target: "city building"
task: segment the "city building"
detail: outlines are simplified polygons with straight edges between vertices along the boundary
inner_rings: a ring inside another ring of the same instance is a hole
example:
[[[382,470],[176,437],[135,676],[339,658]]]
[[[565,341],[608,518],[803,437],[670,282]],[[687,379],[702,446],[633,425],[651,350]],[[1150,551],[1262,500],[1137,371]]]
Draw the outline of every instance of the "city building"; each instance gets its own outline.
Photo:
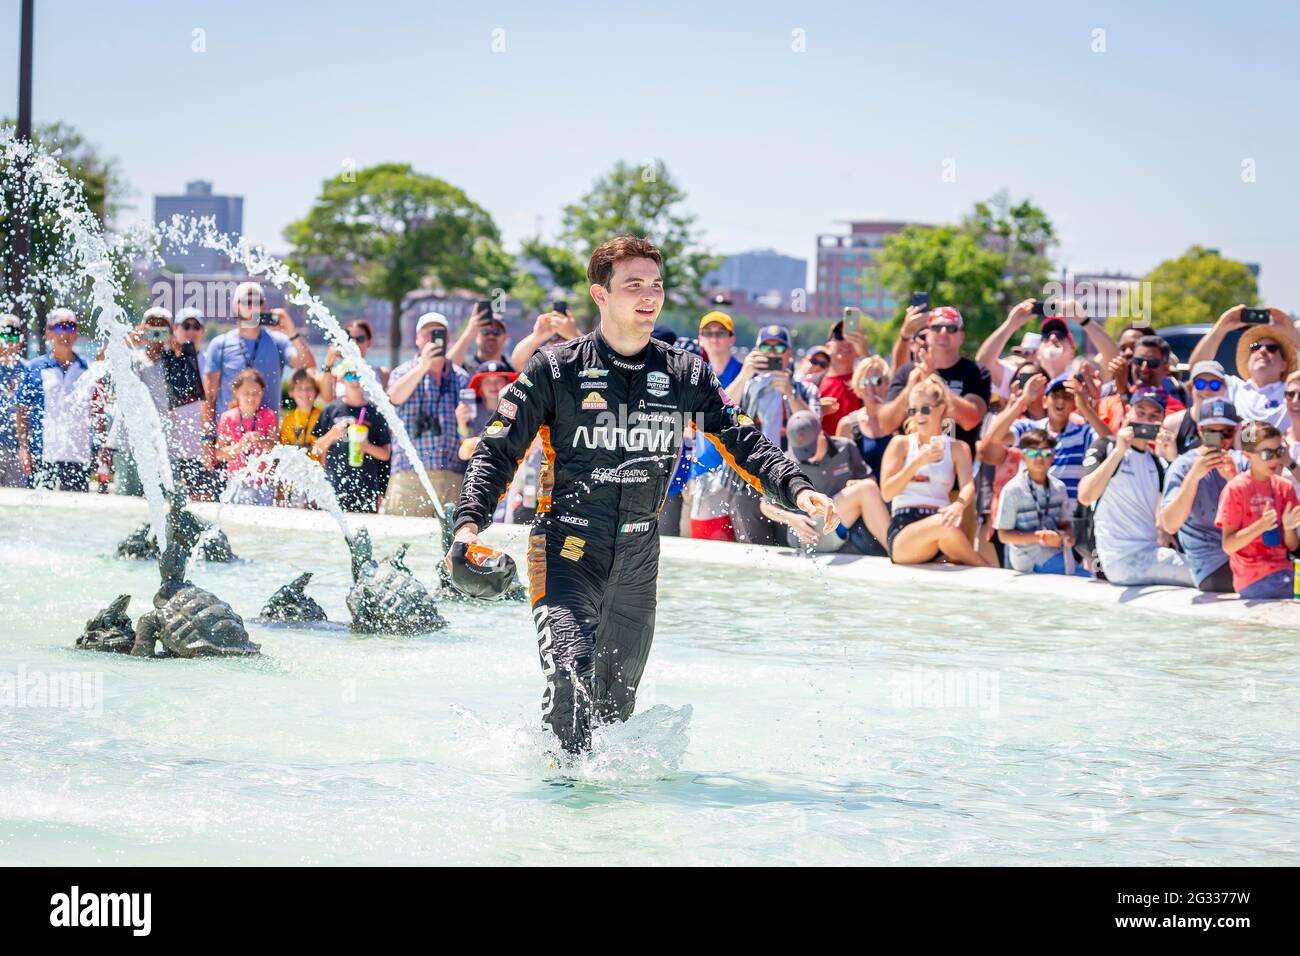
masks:
[[[1059,288],[1049,288],[1047,298],[1075,299],[1082,305],[1089,317],[1103,321],[1119,313],[1128,295],[1140,291],[1141,277],[1117,272],[1074,272],[1063,266],[1059,281]]]
[[[213,218],[217,231],[227,234],[242,235],[243,196],[213,195],[211,182],[196,180],[186,183],[186,192],[182,195],[154,196],[154,224],[161,224],[176,215]],[[193,248],[185,252],[164,246],[161,251],[164,261],[168,267],[180,272],[207,275],[228,272],[232,266],[227,258],[213,249]]]
[[[817,270],[812,312],[818,318],[838,318],[845,307],[859,307],[866,316],[879,321],[893,317],[898,304],[890,293],[873,280],[871,271],[886,236],[900,232],[908,225],[924,225],[897,221],[848,221],[849,234],[822,234],[817,237]]]
[[[807,277],[807,260],[785,255],[769,249],[749,251],[728,256],[719,267],[704,277],[703,284],[706,290],[727,290],[733,299],[742,293],[745,299],[775,310],[790,309],[806,299]]]

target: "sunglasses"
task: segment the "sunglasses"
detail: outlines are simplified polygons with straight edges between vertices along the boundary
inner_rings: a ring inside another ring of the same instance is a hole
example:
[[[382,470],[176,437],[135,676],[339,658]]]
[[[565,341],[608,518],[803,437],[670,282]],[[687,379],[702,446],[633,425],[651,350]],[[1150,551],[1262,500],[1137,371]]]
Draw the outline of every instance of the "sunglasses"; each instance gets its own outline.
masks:
[[[1159,359],[1147,357],[1139,357],[1135,356],[1131,360],[1133,364],[1150,368],[1155,368],[1160,366],[1165,363],[1163,358]]]
[[[48,326],[49,330],[55,332],[77,332],[77,325],[74,323],[60,323]]]
[[[943,405],[943,403],[939,403],[935,405],[927,404],[916,407],[908,407],[908,417],[915,416],[917,413],[928,416],[932,413],[934,409]]]
[[[928,330],[937,333],[942,333],[955,334],[961,330],[960,325],[943,323],[944,324],[932,324],[928,326]]]
[[[352,341],[360,343],[364,343],[369,341],[369,337],[365,335],[354,335],[349,337]]]
[[[353,372],[344,373],[343,380],[345,382],[359,382],[360,378],[358,374]]]
[[[722,331],[711,331],[699,333],[701,338],[727,338],[732,337],[733,333]]]
[[[1280,350],[1280,346],[1276,342],[1260,340],[1253,343],[1249,346],[1249,352],[1254,353],[1261,349],[1265,350],[1271,354],[1277,354]]]
[[[1219,392],[1224,386],[1222,382],[1216,379],[1207,379],[1199,378],[1193,381],[1194,390],[1199,391]]]
[[[878,386],[884,382],[884,377],[879,375],[873,375],[871,376],[867,376],[864,380],[865,384],[872,386]]]
[[[1063,345],[1067,343],[1068,339],[1064,335],[1054,332],[1049,334],[1042,339],[1043,342],[1052,343]]]
[[[766,353],[774,353],[781,354],[787,352],[787,346],[783,344],[773,344],[765,343],[758,346],[758,351]]]
[[[12,342],[17,342],[22,340],[22,331],[16,330],[10,330],[0,331],[0,340]]]
[[[1287,450],[1286,444],[1282,444],[1279,448],[1275,449],[1268,448],[1259,450],[1255,452],[1263,461],[1267,462],[1277,458],[1281,458],[1286,454]]]
[[[1295,401],[1300,400],[1300,390],[1289,390],[1285,392],[1285,398],[1290,401]]]
[[[479,330],[479,334],[493,337],[503,335],[504,331],[495,327],[484,327]]]
[[[188,320],[183,322],[182,322],[180,327],[184,330],[189,331],[198,331],[202,329],[202,324],[194,320]]]
[[[1053,459],[1056,450],[1048,448],[1030,448],[1022,450],[1022,456],[1027,459],[1031,460],[1042,459]]]
[[[808,358],[808,362],[812,367],[824,369],[829,367],[829,360],[821,356]]]

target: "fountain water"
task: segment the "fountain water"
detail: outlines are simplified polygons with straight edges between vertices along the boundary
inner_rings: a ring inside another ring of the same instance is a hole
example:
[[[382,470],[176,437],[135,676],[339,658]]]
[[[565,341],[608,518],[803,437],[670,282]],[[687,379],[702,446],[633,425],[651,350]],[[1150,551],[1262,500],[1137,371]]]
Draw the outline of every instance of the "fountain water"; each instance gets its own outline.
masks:
[[[66,237],[66,254],[62,257],[69,273],[91,280],[92,313],[98,319],[98,341],[102,342],[117,392],[119,410],[127,422],[130,444],[139,469],[154,528],[159,529],[160,546],[166,549],[166,494],[173,487],[162,421],[145,385],[135,372],[127,337],[131,330],[117,301],[120,291],[113,275],[113,253],[101,225],[89,210],[81,186],[58,164],[57,157],[28,142],[17,139],[11,126],[0,129],[0,159],[20,177],[18,187],[32,205],[38,207],[57,222],[57,234]],[[54,288],[67,287],[64,280],[45,279]]]
[[[415,466],[415,470],[426,492],[434,503],[440,521],[445,520],[444,509],[425,470],[420,464],[421,459],[396,409],[358,348],[333,314],[319,297],[312,294],[308,283],[261,247],[241,238],[237,241],[217,230],[212,219],[175,216],[158,227],[160,237],[184,251],[196,245],[218,251],[244,266],[250,276],[263,277],[278,287],[289,289],[289,301],[305,307],[310,320],[320,327],[346,358],[352,360],[360,371],[364,393],[376,406],[384,417],[394,438]]]

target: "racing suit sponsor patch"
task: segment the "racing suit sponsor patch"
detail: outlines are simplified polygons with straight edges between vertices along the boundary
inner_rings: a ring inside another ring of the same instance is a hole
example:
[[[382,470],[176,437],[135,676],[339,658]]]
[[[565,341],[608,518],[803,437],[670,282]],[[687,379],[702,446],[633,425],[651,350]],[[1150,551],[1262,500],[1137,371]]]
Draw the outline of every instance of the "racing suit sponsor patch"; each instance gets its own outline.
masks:
[[[484,432],[484,436],[490,438],[497,438],[502,437],[508,434],[510,429],[510,425],[500,420],[495,420],[486,427]]]
[[[648,394],[657,397],[663,397],[667,395],[669,390],[669,378],[665,373],[656,371],[648,373],[646,386]]]
[[[518,410],[516,405],[510,401],[503,398],[499,400],[497,411],[498,414],[504,417],[513,419],[516,415]]]
[[[590,368],[585,368],[579,372],[579,377],[584,379],[589,378],[603,378],[609,375],[609,369],[592,367]]]
[[[645,367],[645,362],[634,363],[623,361],[616,357],[611,358],[612,364],[619,368],[629,371],[642,371]]]
[[[553,348],[542,349],[548,361],[553,379],[558,380],[561,378],[560,370],[557,357]]]
[[[590,524],[588,519],[572,515],[559,515],[558,520],[565,523],[580,527],[586,527]]]
[[[592,391],[587,394],[581,403],[581,407],[583,411],[602,410],[608,409],[608,403],[599,392]]]
[[[620,529],[620,533],[639,533],[647,531],[651,526],[651,521],[639,521],[637,522],[628,522],[621,525]]]
[[[560,551],[561,556],[572,561],[577,561],[583,556],[585,544],[585,539],[575,536],[567,536]]]

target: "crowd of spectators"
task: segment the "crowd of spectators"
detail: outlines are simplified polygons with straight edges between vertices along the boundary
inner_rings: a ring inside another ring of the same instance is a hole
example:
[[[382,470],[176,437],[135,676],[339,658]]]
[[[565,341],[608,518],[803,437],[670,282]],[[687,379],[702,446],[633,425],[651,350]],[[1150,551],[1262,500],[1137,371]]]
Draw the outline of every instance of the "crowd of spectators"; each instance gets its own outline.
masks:
[[[704,437],[688,431],[660,521],[662,534],[881,556],[906,565],[938,561],[1030,573],[1099,577],[1119,586],[1176,585],[1265,599],[1291,597],[1300,510],[1295,449],[1300,448],[1300,334],[1283,311],[1228,309],[1183,364],[1148,326],[1129,326],[1114,340],[1072,300],[1043,304],[1031,299],[1014,305],[1003,323],[982,343],[969,342],[957,307],[909,307],[889,355],[874,354],[860,328],[842,322],[797,356],[790,328],[763,325],[752,344],[738,342],[733,317],[720,310],[705,313],[692,337],[661,329],[655,335],[703,356],[732,402],[802,467],[818,491],[833,497],[841,523],[834,530],[759,498]],[[285,310],[267,310],[261,285],[245,281],[233,294],[234,327],[204,341],[206,321],[196,310],[149,309],[129,337],[132,364],[162,421],[173,477],[195,499],[301,507],[308,499],[278,479],[271,449],[288,445],[318,462],[344,510],[430,517],[436,509],[420,478],[423,470],[441,501],[454,502],[478,438],[507,398],[502,393],[538,347],[580,335],[562,303],[537,317],[532,331],[512,346],[505,323],[485,299],[455,331],[446,316],[431,310],[416,319],[413,355],[392,369],[370,365],[410,438],[415,458],[396,439],[356,365],[331,344],[321,365]],[[78,354],[78,316],[60,307],[46,316],[44,354],[24,362],[25,329],[15,316],[0,315],[0,484],[77,491],[143,492],[127,427],[108,368]],[[498,511],[505,520],[528,521],[536,506],[543,462],[536,442]],[[345,328],[367,364],[374,331],[359,320]],[[1232,330],[1243,329],[1231,372],[1214,358]]]

